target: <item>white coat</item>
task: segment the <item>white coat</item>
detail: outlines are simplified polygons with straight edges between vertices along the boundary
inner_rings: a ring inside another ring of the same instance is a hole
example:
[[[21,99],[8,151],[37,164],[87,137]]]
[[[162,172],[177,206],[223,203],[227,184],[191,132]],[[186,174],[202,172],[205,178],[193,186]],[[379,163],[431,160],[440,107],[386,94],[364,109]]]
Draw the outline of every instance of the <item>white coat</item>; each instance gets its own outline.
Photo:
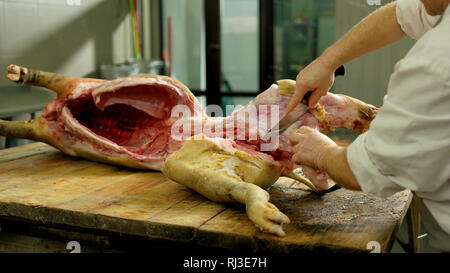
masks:
[[[371,124],[370,130],[360,136],[348,147],[347,156],[349,164],[363,191],[386,197],[408,188],[414,193],[427,235],[428,251],[450,251],[450,5],[442,16],[431,16],[427,14],[423,5],[419,0],[398,0],[397,5],[397,19],[405,33],[418,41],[403,59],[398,62],[390,79],[387,94],[377,116]]]

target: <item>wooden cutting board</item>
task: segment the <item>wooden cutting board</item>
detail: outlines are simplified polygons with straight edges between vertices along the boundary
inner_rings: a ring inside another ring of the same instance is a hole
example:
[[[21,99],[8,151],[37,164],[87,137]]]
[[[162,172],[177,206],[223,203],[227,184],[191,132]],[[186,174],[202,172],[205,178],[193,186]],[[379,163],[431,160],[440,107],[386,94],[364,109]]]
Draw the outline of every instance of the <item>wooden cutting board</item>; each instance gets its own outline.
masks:
[[[35,222],[49,226],[54,225],[140,236],[144,240],[157,238],[171,241],[192,242],[206,246],[255,251],[290,253],[308,250],[355,251],[368,251],[368,245],[378,242],[382,251],[389,251],[392,245],[396,229],[406,213],[412,196],[409,191],[400,192],[390,198],[384,199],[367,194],[342,189],[320,196],[291,179],[281,179],[269,190],[272,202],[291,219],[291,224],[283,226],[287,236],[279,237],[261,232],[247,217],[244,206],[237,204],[220,204],[212,202],[183,186],[168,179],[159,172],[136,170],[92,162],[67,156],[50,146],[42,143],[34,143],[0,151],[0,218],[12,218]]]

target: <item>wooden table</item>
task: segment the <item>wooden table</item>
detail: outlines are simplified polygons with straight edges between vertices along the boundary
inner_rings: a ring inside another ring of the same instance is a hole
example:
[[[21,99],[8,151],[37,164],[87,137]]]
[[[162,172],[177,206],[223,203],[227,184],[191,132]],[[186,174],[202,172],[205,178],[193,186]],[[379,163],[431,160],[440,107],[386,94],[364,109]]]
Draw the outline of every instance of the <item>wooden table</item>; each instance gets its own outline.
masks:
[[[379,242],[382,252],[388,252],[392,246],[396,230],[407,211],[413,195],[407,190],[384,200],[368,194],[340,189],[321,196],[289,179],[281,179],[270,189],[271,201],[291,219],[291,224],[283,226],[287,236],[279,237],[261,232],[247,217],[243,206],[236,204],[220,204],[209,201],[191,190],[164,177],[160,172],[140,171],[92,162],[67,156],[52,147],[41,142],[0,151],[0,223],[4,232],[9,222],[22,223],[21,228],[10,228],[8,232],[16,230],[29,230],[26,225],[33,225],[42,234],[58,234],[65,230],[70,234],[62,236],[68,241],[72,235],[78,240],[102,241],[104,248],[111,247],[107,239],[116,236],[150,242],[170,242],[187,243],[191,246],[236,249],[249,252],[294,253],[308,251],[364,252],[372,241]],[[19,235],[11,234],[2,245],[0,235],[0,251],[9,251],[8,246],[18,246],[13,240]],[[39,251],[32,247],[28,251]],[[36,238],[36,232],[31,237]]]

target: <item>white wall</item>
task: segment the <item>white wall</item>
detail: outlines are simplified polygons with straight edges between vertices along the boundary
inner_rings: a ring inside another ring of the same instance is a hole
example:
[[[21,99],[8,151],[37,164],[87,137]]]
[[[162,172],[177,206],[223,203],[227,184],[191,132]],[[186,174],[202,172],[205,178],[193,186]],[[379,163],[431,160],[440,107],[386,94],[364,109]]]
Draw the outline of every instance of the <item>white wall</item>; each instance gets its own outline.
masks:
[[[69,0],[0,0],[0,76],[0,85],[10,84],[5,77],[7,65],[12,63],[33,68],[79,76],[83,76],[89,74],[93,75],[102,63],[122,62],[126,59],[132,57],[132,44],[128,11],[128,1],[118,0]],[[81,5],[76,5],[77,1]]]

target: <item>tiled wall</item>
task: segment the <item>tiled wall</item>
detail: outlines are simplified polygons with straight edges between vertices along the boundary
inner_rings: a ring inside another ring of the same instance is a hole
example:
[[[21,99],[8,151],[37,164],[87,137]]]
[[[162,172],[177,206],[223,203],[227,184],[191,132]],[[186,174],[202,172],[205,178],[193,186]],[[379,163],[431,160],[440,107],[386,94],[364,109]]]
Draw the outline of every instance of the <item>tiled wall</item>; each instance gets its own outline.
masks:
[[[0,85],[10,84],[4,76],[7,65],[13,63],[19,65],[78,76],[93,75],[102,63],[122,62],[132,56],[132,43],[130,31],[130,23],[128,13],[128,1],[120,0],[0,0],[0,76]]]

